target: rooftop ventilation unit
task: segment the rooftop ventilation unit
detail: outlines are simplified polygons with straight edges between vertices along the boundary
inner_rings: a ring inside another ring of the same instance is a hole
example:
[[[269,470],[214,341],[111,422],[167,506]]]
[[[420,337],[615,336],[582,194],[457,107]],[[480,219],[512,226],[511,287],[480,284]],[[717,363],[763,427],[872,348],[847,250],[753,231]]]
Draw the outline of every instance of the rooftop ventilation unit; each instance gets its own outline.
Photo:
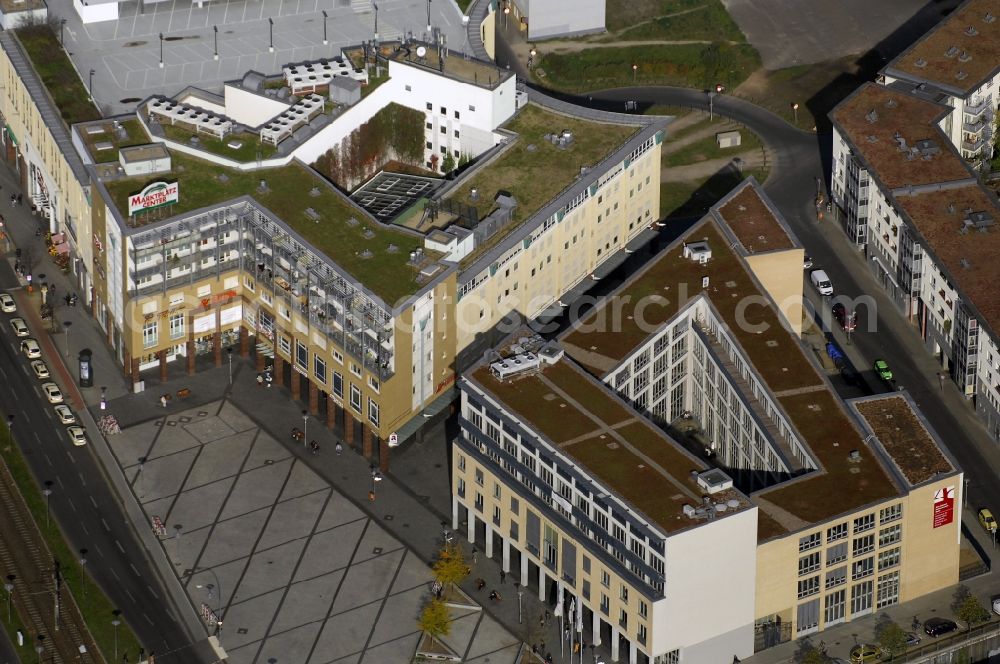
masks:
[[[922,139],[915,142],[915,146],[916,148],[922,156],[930,156],[937,155],[941,150],[934,140],[930,139]]]
[[[867,123],[874,123],[878,121],[878,115],[876,109],[871,109],[865,116]]]
[[[918,58],[914,63],[917,68],[925,68],[927,64],[927,60],[923,58]]]
[[[965,269],[969,269],[971,268],[971,264],[969,260],[965,258],[961,258],[960,261],[960,265]]]
[[[552,365],[558,362],[564,355],[564,351],[561,346],[554,342],[548,342],[538,352],[539,357],[542,362],[549,365]]]
[[[952,58],[958,55],[960,51],[959,51],[958,47],[953,45],[953,46],[949,47],[945,53],[945,57]]]
[[[703,241],[696,241],[684,245],[683,250],[683,257],[702,264],[707,264],[712,257],[712,252],[707,242]]]
[[[733,482],[731,478],[723,471],[717,468],[713,468],[697,475],[696,479],[698,486],[710,495],[732,488]]]
[[[897,143],[899,150],[908,150],[906,140],[897,130],[893,137]]]
[[[960,70],[955,74],[955,78],[958,80],[963,80],[967,78],[967,74],[964,70]]]
[[[996,19],[996,17],[992,14],[988,12],[983,16],[983,21],[988,24],[993,23]]]
[[[969,62],[972,58],[972,56],[966,51],[962,51],[958,58],[959,61],[965,63],[965,62]]]
[[[971,36],[975,36],[979,34],[977,29],[973,26],[971,25],[966,28],[965,33],[966,35]]]
[[[885,107],[890,108],[890,109],[895,108],[899,105],[896,99],[892,98],[891,98],[886,101]]]
[[[984,211],[977,211],[969,214],[963,221],[963,227],[959,230],[963,234],[967,233],[970,229],[974,228],[982,233],[987,232],[989,228],[993,226],[995,221],[989,213]]]
[[[505,380],[518,375],[537,370],[540,365],[539,357],[532,353],[522,353],[490,364],[490,370],[495,376],[501,380]]]

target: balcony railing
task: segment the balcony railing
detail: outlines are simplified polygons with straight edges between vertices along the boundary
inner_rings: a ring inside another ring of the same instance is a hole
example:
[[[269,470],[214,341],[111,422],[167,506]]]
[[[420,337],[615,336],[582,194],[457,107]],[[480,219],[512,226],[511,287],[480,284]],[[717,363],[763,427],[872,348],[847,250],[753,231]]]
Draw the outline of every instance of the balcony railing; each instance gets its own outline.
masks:
[[[962,149],[966,151],[974,153],[979,151],[985,144],[985,138],[979,137],[973,140],[963,140],[962,145]]]
[[[987,110],[990,104],[990,98],[986,98],[981,100],[971,100],[965,105],[964,112],[969,115],[976,116],[980,115]]]

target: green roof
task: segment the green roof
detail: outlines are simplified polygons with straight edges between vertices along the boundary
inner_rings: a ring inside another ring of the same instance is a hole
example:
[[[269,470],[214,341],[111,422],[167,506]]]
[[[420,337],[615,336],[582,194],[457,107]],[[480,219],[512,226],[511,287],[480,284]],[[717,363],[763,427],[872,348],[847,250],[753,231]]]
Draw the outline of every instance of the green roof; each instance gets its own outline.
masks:
[[[509,191],[518,202],[513,217],[515,222],[527,220],[579,178],[582,167],[593,167],[639,131],[641,127],[601,123],[556,113],[530,103],[505,125],[506,129],[518,135],[515,143],[499,156],[475,171],[473,175],[447,197],[459,203],[471,204],[470,191],[475,187],[479,193],[478,213],[481,219],[492,210],[494,198],[499,191]],[[462,261],[468,264],[520,225],[512,222]],[[545,139],[545,134],[558,134],[564,131],[572,132],[573,141],[567,148],[559,148]]]
[[[139,191],[150,182],[176,179],[179,184],[179,202],[169,209],[172,216],[209,206],[221,204],[244,195],[252,197],[390,306],[419,290],[418,270],[408,262],[409,251],[422,245],[422,238],[384,226],[370,219],[325,181],[309,169],[295,162],[284,167],[243,172],[171,151],[172,172],[106,181],[105,186],[123,218],[127,218],[128,196]],[[319,216],[315,221],[305,213],[309,207]],[[262,192],[257,189],[261,180],[267,181],[267,190]],[[353,226],[347,222],[352,216],[361,222]],[[365,249],[372,253],[367,259],[361,255]],[[394,245],[398,251],[389,253],[389,246]],[[373,235],[370,239],[364,237],[367,230]],[[311,195],[314,188],[319,195]]]

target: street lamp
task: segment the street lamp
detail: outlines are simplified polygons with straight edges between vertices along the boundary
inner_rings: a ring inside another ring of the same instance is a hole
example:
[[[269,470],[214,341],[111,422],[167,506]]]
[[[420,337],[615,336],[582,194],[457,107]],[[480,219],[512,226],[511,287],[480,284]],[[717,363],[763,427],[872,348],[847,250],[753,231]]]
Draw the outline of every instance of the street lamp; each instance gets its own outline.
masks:
[[[113,616],[114,616],[111,622],[114,628],[114,661],[117,662],[118,658],[118,628],[122,621],[119,618],[121,614],[121,610],[116,609],[112,611]]]
[[[86,575],[85,571],[87,562],[86,556],[89,550],[85,548],[80,548],[79,551],[80,557],[79,562],[81,566],[81,582],[82,596],[86,598]]]
[[[375,487],[377,482],[382,481],[383,477],[377,466],[376,467],[373,463],[370,467],[372,483],[371,488],[369,495],[369,500],[374,502],[376,495]]]
[[[307,410],[303,409],[302,411],[303,427],[303,438],[304,448],[308,447],[307,446],[307,428],[309,415]]]
[[[13,583],[16,579],[16,575],[10,574],[6,576],[7,582],[3,585],[7,593],[7,607],[8,623],[11,623],[11,606],[12,594],[14,590],[14,585]]]
[[[507,30],[508,24],[508,19],[510,12],[510,5],[505,5],[503,10],[504,16],[504,30]]]
[[[64,17],[60,21],[60,45],[64,47],[64,27],[67,21]]]
[[[7,419],[7,423],[10,437],[12,442],[14,442],[13,424],[15,417],[13,414],[8,414]]]
[[[207,590],[207,595],[209,600],[213,599],[214,590],[218,588],[218,600],[219,612],[216,616],[217,634],[221,644],[222,619],[225,606],[223,597],[223,592],[220,579],[214,569],[208,568],[206,571],[210,572],[214,578],[215,584],[210,583],[202,585],[196,585],[196,588]]]
[[[327,30],[327,21],[328,15],[326,10],[322,10],[323,22],[323,45],[328,45]]]
[[[272,18],[268,18],[269,26],[269,52],[274,53],[273,36],[273,25],[274,23]]]
[[[710,89],[707,93],[709,101],[710,118],[710,122],[712,122],[714,118],[714,97],[718,94],[718,90],[719,86],[714,89]]]
[[[66,351],[67,357],[69,354],[69,331],[72,324],[72,321],[67,320],[62,323],[65,329],[66,333]]]
[[[214,49],[213,60],[219,60],[218,47],[218,29],[217,25],[213,25],[214,39]]]
[[[102,385],[101,390],[100,410],[106,410],[107,407],[106,394],[107,387]]]
[[[230,387],[233,383],[233,373],[232,366],[233,354],[233,350],[232,346],[227,348],[229,371],[229,381]]]
[[[523,590],[521,585],[519,582],[515,582],[514,585],[517,594],[518,602],[518,612],[519,624],[522,624],[522,596]]]
[[[37,635],[37,643],[35,649],[37,656],[37,662],[40,664],[42,654],[45,650],[44,645],[45,635]]]
[[[633,78],[633,83],[636,83],[638,65],[634,63],[632,64]]]
[[[797,124],[797,112],[799,108],[799,104],[796,102],[791,103],[791,107],[793,111],[793,119],[795,124]]]
[[[533,64],[534,59],[537,54],[537,50],[533,47],[529,50],[528,67],[531,68]]]
[[[378,25],[378,5],[373,3],[374,15],[374,38],[376,46],[379,38]]]
[[[159,61],[159,68],[164,68],[163,53],[163,43],[164,37],[162,31],[159,35],[160,54]]]
[[[46,528],[48,529],[50,520],[49,515],[50,497],[53,492],[51,488],[53,486],[53,482],[50,480],[46,480],[44,483],[43,495],[45,496],[46,502]]]
[[[95,73],[95,69],[90,69],[89,74],[88,91],[89,99],[92,103],[93,100],[93,78]]]
[[[427,26],[428,38],[430,38],[430,34],[432,29],[431,22],[431,17],[430,8],[431,0],[427,0],[426,4],[427,14]]]

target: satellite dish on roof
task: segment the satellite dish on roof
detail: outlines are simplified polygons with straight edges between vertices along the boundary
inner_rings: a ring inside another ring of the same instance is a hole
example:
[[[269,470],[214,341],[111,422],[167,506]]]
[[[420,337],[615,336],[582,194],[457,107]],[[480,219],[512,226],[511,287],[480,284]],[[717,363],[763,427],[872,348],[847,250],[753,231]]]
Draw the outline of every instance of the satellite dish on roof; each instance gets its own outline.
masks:
[[[416,53],[419,58],[424,58],[426,55],[427,49],[423,46],[421,46],[417,48]]]

